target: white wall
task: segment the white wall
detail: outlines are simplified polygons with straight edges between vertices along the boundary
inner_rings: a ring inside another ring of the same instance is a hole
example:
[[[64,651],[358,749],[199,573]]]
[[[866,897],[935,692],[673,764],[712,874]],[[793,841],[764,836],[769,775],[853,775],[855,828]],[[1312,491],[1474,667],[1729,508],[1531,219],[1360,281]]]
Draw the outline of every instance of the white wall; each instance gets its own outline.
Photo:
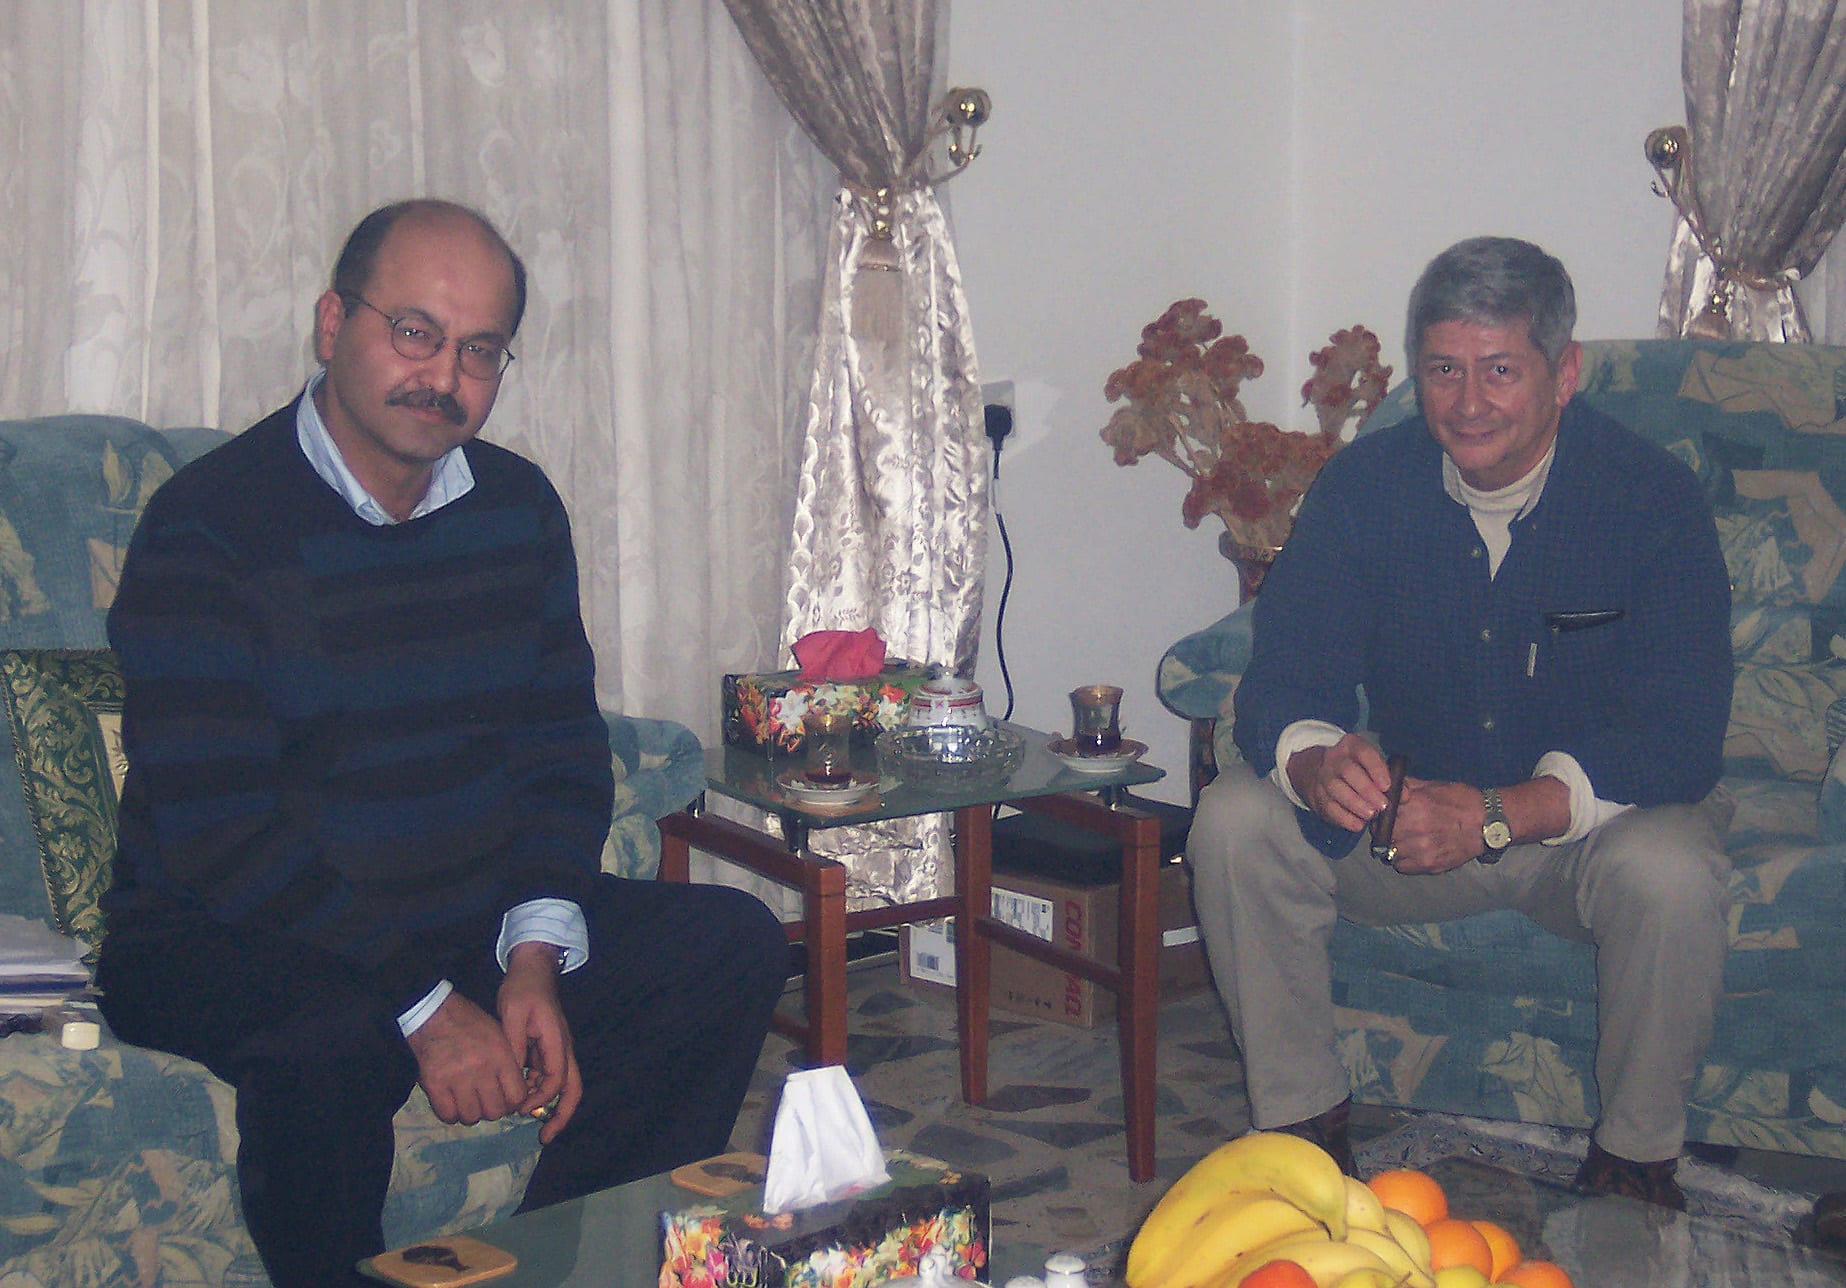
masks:
[[[1140,328],[1176,298],[1197,295],[1269,365],[1244,391],[1251,415],[1296,428],[1313,423],[1298,401],[1308,356],[1333,330],[1359,321],[1379,333],[1400,377],[1403,304],[1428,257],[1461,237],[1490,231],[1530,237],[1562,257],[1577,283],[1581,337],[1652,334],[1671,209],[1651,193],[1641,140],[1652,126],[1681,121],[1678,0],[1159,0],[957,0],[952,15],[949,84],[984,86],[995,104],[979,161],[946,188],[985,381],[1015,382],[1018,430],[1006,446],[997,496],[1018,565],[1003,629],[1019,720],[1048,730],[1069,728],[1068,690],[1088,681],[1123,685],[1125,727],[1171,775],[1149,794],[1184,800],[1185,727],[1154,695],[1155,666],[1165,647],[1235,606],[1235,572],[1217,552],[1218,521],[1188,531],[1178,515],[1187,480],[1161,460],[1119,469],[1097,434],[1112,410],[1100,392],[1110,371],[1132,359]],[[988,621],[978,676],[996,713],[1005,701],[993,630],[1006,564],[996,533],[987,586]]]

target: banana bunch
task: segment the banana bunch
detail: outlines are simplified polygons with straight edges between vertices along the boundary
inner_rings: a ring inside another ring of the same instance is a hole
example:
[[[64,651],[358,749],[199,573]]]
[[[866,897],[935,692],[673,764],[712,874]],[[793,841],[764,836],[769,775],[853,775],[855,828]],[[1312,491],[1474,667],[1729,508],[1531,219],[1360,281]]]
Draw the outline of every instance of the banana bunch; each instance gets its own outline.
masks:
[[[1385,1209],[1368,1186],[1344,1175],[1325,1150],[1285,1133],[1255,1132],[1222,1145],[1200,1160],[1163,1195],[1143,1224],[1130,1247],[1125,1274],[1129,1288],[1235,1288],[1266,1264],[1283,1259],[1301,1265],[1321,1288],[1434,1288],[1428,1240],[1414,1221]]]

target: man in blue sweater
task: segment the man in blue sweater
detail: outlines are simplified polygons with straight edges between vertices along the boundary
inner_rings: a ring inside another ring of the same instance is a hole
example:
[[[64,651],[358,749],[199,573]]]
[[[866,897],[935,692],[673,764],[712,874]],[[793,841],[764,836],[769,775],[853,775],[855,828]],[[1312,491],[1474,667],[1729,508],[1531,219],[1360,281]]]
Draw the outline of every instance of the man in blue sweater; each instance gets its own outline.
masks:
[[[1732,685],[1727,577],[1710,511],[1689,468],[1572,397],[1579,373],[1573,288],[1561,263],[1528,242],[1482,237],[1450,247],[1427,266],[1410,297],[1406,337],[1422,415],[1357,439],[1329,463],[1305,499],[1290,538],[1254,605],[1252,661],[1237,690],[1234,737],[1243,758],[1203,793],[1189,845],[1202,932],[1243,1055],[1255,1126],[1300,1133],[1325,1145],[1351,1170],[1347,1076],[1335,1053],[1328,942],[1337,915],[1370,925],[1440,921],[1494,908],[1518,908],[1555,933],[1596,944],[1600,1025],[1596,1071],[1603,1109],[1577,1184],[1683,1208],[1675,1174],[1693,1071],[1709,1037],[1726,947],[1727,875],[1715,789]],[[1392,801],[1394,755],[1407,760],[1389,837],[1373,859],[1365,834]],[[1359,733],[1361,688],[1369,707],[1369,732]]]
[[[384,1248],[381,1213],[394,1158],[393,1114],[419,1084],[442,1120],[464,1124],[522,1114],[546,1120],[524,1207],[537,1207],[725,1150],[788,966],[781,925],[756,898],[731,889],[618,880],[598,872],[614,791],[607,732],[597,706],[567,517],[539,468],[476,437],[493,406],[525,304],[525,270],[500,235],[478,214],[444,202],[412,201],[377,210],[353,230],[315,315],[319,371],[295,401],[179,473],[154,497],[133,539],[108,627],[127,681],[123,733],[130,765],[121,804],[119,849],[98,973],[106,1018],[122,1038],[197,1059],[235,1088],[242,1213],[271,1278],[280,1286],[360,1283],[355,1262]]]

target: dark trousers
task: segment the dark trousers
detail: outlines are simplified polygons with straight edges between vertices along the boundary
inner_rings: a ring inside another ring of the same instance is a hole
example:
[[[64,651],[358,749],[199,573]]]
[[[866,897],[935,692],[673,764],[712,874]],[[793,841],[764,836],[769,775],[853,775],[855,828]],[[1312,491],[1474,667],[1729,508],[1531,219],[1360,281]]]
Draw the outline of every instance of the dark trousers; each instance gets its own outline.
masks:
[[[394,1156],[393,1116],[415,1087],[417,1066],[389,1005],[365,991],[343,959],[300,943],[190,915],[127,924],[104,940],[98,972],[104,1016],[120,1039],[195,1059],[236,1090],[239,1193],[246,1225],[277,1288],[367,1283],[353,1271],[356,1261],[384,1250],[381,1216]],[[585,1096],[569,1126],[541,1154],[520,1210],[544,1206],[725,1151],[787,971],[786,941],[778,921],[757,898],[730,888],[604,878],[583,908],[590,928],[590,962],[560,978],[559,991],[582,1075]],[[498,919],[483,927],[479,950],[459,954],[449,974],[457,990],[493,1014],[501,971],[492,956]]]

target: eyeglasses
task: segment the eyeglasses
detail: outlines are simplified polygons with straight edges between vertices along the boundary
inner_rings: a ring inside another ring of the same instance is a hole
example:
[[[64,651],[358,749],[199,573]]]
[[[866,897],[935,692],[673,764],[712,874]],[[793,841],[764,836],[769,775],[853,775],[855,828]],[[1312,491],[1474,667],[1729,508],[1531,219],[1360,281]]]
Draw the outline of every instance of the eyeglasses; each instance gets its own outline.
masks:
[[[394,351],[406,358],[419,361],[433,358],[450,340],[435,323],[422,313],[414,311],[394,317],[356,294],[346,294],[342,299],[363,305],[386,319],[390,329],[390,341]],[[457,341],[460,367],[463,373],[474,379],[486,381],[498,378],[515,357],[503,343],[476,338]]]

